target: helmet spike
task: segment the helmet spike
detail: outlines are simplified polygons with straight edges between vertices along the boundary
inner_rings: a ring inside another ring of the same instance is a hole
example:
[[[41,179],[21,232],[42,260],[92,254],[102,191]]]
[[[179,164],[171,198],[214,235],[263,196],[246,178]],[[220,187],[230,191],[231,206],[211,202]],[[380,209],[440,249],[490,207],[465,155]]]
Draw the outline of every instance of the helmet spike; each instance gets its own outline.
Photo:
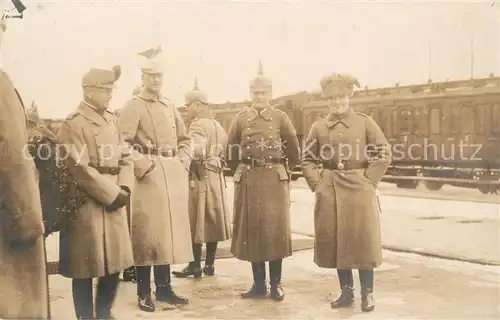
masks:
[[[258,75],[262,75],[264,74],[263,69],[262,61],[260,60],[259,59],[259,64]]]

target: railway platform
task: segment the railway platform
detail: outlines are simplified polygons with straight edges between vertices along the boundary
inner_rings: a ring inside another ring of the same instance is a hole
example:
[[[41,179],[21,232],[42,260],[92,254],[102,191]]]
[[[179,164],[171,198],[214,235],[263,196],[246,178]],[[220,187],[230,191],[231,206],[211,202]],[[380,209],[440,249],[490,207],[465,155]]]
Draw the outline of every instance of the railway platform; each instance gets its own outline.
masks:
[[[443,200],[387,195],[382,190],[381,201],[382,210],[381,221],[384,248],[384,262],[376,271],[375,297],[377,309],[371,313],[362,313],[359,309],[359,302],[353,309],[331,310],[328,303],[339,289],[335,270],[320,269],[313,262],[313,238],[308,236],[313,234],[313,194],[303,187],[292,185],[292,207],[291,205],[294,255],[284,261],[283,283],[286,293],[285,301],[278,303],[271,300],[249,301],[240,299],[239,293],[247,289],[251,282],[250,264],[231,258],[230,241],[223,242],[219,246],[215,277],[204,278],[199,281],[173,278],[173,286],[177,292],[190,298],[190,305],[180,308],[160,304],[157,313],[143,313],[136,308],[135,283],[121,283],[114,312],[117,319],[323,319],[342,318],[365,319],[500,319],[500,265],[498,237],[500,232],[499,213],[500,204]],[[54,319],[65,319],[74,318],[71,294],[71,280],[52,274],[49,278],[51,289],[51,302]],[[49,261],[57,260],[58,236],[52,234],[47,241]],[[228,197],[232,200],[233,184],[228,180]],[[175,265],[172,269],[181,270],[184,265]],[[355,292],[359,300],[359,285]],[[439,259],[432,256],[439,256],[447,259]]]

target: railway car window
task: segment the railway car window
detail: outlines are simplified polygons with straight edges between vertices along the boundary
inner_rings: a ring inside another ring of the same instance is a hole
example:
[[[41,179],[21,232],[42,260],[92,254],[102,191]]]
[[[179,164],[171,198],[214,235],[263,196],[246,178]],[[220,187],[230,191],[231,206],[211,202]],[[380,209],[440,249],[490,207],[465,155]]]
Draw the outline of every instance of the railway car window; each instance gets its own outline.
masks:
[[[392,110],[389,109],[382,112],[381,111],[381,115],[383,119],[381,122],[382,125],[382,123],[384,124],[384,128],[382,128],[383,131],[386,136],[390,137],[393,135],[392,120]]]
[[[459,132],[460,132],[460,128],[462,123],[460,108],[459,106],[454,106],[450,108],[449,128],[449,132],[455,134]]]
[[[500,104],[494,104],[492,107],[491,127],[493,132],[496,133],[500,133]]]
[[[418,134],[426,134],[428,131],[428,122],[426,118],[427,113],[425,109],[420,107],[414,110],[414,132]]]
[[[430,111],[430,128],[431,134],[440,134],[440,117],[441,119],[440,109],[436,108],[432,108]]]
[[[463,106],[462,111],[462,115],[461,119],[462,125],[462,133],[469,134],[474,132],[474,128],[476,121],[476,116],[475,109],[471,106]]]
[[[482,133],[486,131],[483,129],[485,126],[485,115],[486,105],[479,105],[473,108],[473,109],[475,113],[475,127],[474,129],[476,133]]]
[[[397,123],[399,130],[398,130],[400,134],[407,134],[411,133],[413,129],[412,122],[412,113],[411,109],[407,108],[405,108],[400,110],[399,116],[397,120]]]

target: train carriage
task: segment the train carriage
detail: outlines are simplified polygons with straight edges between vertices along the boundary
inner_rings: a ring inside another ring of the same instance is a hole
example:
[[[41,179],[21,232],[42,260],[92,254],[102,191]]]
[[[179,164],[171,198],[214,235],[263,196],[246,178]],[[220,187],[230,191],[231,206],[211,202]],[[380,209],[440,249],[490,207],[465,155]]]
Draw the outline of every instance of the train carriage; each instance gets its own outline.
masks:
[[[403,86],[398,85],[388,88],[364,89],[356,91],[352,99],[353,108],[372,117],[382,129],[393,149],[394,159],[383,181],[391,182],[402,188],[415,188],[421,179],[430,190],[438,190],[445,184],[477,188],[485,193],[499,191],[500,155],[500,78],[492,76],[488,78],[451,81]],[[272,99],[271,104],[288,114],[297,131],[298,140],[302,143],[313,123],[328,114],[327,102],[322,100],[320,92],[300,92]],[[213,105],[213,115],[227,131],[235,115],[244,108],[250,106],[250,100],[236,103],[229,102]],[[47,127],[57,131],[59,120],[45,119]],[[184,107],[178,108],[188,126],[189,120]],[[301,176],[300,166],[293,169],[293,180]]]

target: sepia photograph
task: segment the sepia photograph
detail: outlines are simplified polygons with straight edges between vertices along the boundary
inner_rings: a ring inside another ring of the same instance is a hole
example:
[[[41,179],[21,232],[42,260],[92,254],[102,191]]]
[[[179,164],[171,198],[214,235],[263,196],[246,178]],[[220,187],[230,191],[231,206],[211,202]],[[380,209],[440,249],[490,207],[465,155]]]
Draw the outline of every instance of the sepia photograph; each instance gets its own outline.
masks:
[[[495,0],[193,0],[0,0],[0,319],[70,320],[206,319],[500,319],[500,2]]]

